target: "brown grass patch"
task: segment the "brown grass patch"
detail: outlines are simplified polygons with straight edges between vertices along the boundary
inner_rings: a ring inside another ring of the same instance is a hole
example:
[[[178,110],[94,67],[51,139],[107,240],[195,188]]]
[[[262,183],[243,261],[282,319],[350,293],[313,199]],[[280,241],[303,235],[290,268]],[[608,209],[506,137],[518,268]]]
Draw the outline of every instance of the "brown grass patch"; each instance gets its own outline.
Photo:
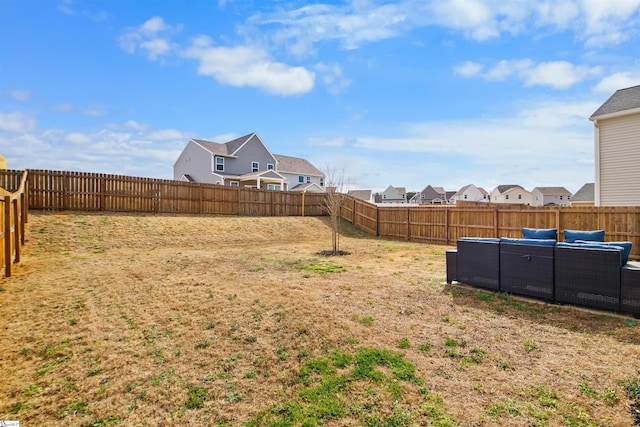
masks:
[[[326,425],[462,425],[466,426],[585,425],[630,426],[633,422],[622,381],[637,380],[640,367],[640,326],[611,314],[535,302],[445,283],[445,247],[374,239],[346,226],[340,247],[352,254],[341,257],[320,257],[316,252],[331,248],[331,233],[325,218],[260,218],[31,213],[23,259],[12,277],[0,282],[0,385],[0,419],[18,419],[26,425],[241,425],[252,420],[256,426],[283,419],[284,407],[309,407],[309,390],[326,378],[314,370],[303,382],[300,374],[312,364],[342,353],[352,358],[366,349],[399,353],[414,367],[418,382],[394,377],[394,367],[382,363],[375,368],[385,380],[353,379],[355,363],[339,365],[335,374],[349,379],[344,387],[319,399],[327,405],[331,398],[347,412],[319,419]]]

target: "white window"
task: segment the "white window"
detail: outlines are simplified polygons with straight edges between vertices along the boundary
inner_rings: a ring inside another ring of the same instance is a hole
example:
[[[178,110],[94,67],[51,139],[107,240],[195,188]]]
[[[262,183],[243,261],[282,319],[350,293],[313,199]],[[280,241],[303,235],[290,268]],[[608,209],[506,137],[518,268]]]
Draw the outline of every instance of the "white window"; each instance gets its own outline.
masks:
[[[464,199],[467,199],[468,197],[466,193],[464,196]]]
[[[274,164],[268,163],[267,165],[267,169],[270,170],[274,170]]]
[[[300,183],[304,183],[304,178],[303,176],[299,176],[298,178],[298,182]]]
[[[251,162],[252,172],[258,172],[259,170],[259,162]]]
[[[229,187],[239,187],[239,182],[237,181],[230,181],[229,185],[231,186]]]
[[[310,176],[306,176],[306,183],[310,183],[311,182],[311,178]]]
[[[522,199],[522,195],[518,195],[518,199]]]
[[[281,188],[282,187],[278,184],[268,184],[267,187],[268,190],[272,190],[279,191]]]
[[[505,199],[509,199],[509,195],[505,195]]]
[[[563,196],[561,194],[560,199],[561,200],[563,200]]]
[[[224,158],[220,157],[216,157],[215,160],[215,170],[218,171],[224,171]]]
[[[320,180],[319,184],[321,187],[324,186],[324,178],[321,177]]]

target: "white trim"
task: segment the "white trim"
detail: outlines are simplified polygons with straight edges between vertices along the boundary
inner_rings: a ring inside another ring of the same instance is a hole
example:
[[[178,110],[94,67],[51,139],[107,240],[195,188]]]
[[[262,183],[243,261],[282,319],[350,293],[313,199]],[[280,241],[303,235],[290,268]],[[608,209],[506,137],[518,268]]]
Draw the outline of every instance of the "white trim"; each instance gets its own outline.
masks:
[[[230,187],[234,187],[235,188],[240,186],[239,183],[239,181],[229,181],[229,185]]]
[[[635,114],[640,113],[640,107],[635,108],[611,113],[604,114],[596,116],[592,116],[588,119],[595,123],[599,120],[609,119],[623,116]]]
[[[260,172],[260,166],[258,161],[251,161],[251,167],[250,165],[251,171],[251,173],[255,173]],[[256,165],[254,171],[254,164]]]
[[[595,172],[594,195],[594,206],[600,206],[600,141],[599,126],[597,120],[594,120],[594,144],[595,166]]]
[[[214,161],[214,171],[217,172],[224,172],[225,170],[225,158],[221,156],[217,155],[213,155]],[[222,160],[221,166],[222,164],[222,170],[218,170],[218,164],[217,160],[219,159]]]

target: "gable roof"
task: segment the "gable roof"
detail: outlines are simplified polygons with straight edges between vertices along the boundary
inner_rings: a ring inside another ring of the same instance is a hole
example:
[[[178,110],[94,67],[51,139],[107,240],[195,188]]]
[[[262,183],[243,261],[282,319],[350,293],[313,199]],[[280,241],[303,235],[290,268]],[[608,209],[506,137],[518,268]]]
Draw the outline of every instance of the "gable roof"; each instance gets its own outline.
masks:
[[[523,189],[525,189],[519,185],[515,185],[515,184],[513,185],[500,185],[496,187],[496,189],[499,193],[503,193],[507,191],[513,189],[511,188],[517,187]]]
[[[221,143],[199,139],[191,139],[196,143],[208,151],[215,155],[227,157],[236,157],[237,151],[248,142],[254,135],[271,155],[271,153],[259,136],[254,132],[224,143]]]
[[[348,190],[348,195],[352,196],[352,197],[367,201],[371,201],[371,195],[372,191],[370,190]]]
[[[309,175],[324,177],[325,175],[318,169],[305,159],[296,157],[287,156],[275,154],[274,156],[278,162],[277,167],[278,172],[287,173]]]
[[[535,187],[533,191],[537,190],[544,196],[562,195],[566,195],[570,196],[571,194],[566,188],[562,187]]]
[[[571,202],[584,201],[582,202],[591,201],[595,200],[594,194],[595,195],[595,183],[585,183],[571,198]]]
[[[630,110],[638,110],[640,113],[640,85],[618,90],[594,112],[590,118],[590,120],[605,115],[619,113]]]
[[[406,188],[404,187],[395,187],[391,185],[389,185],[383,192],[383,194],[393,199],[406,199]]]
[[[318,184],[314,183],[302,183],[290,188],[289,187],[289,191],[304,191],[325,192],[325,189],[319,186]]]

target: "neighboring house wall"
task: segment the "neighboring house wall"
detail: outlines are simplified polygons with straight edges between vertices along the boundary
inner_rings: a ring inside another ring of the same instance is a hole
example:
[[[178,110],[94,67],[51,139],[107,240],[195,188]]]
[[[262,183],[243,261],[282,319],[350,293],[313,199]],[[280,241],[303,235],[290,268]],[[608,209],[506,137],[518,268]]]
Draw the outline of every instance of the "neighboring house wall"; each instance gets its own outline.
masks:
[[[586,183],[571,197],[570,206],[594,206],[594,199],[595,183]]]
[[[348,190],[348,195],[352,196],[352,197],[372,203],[373,203],[373,199],[372,192],[371,190],[350,190],[349,192]]]
[[[268,164],[275,166],[277,162],[275,158],[260,140],[257,135],[254,134],[242,145],[233,153],[236,158],[229,157],[225,158],[225,174],[240,175],[253,172],[252,167],[252,162],[258,162],[258,171],[263,171],[268,170]]]
[[[640,85],[616,91],[590,118],[594,124],[595,156],[595,206],[640,206],[640,150]]]
[[[544,206],[548,205],[569,206],[571,193],[563,187],[535,187],[532,192],[532,197],[531,206]]]
[[[640,206],[640,112],[632,116],[627,116],[598,121],[599,144],[597,148],[599,153],[598,160],[599,173],[596,177],[596,196],[599,188],[599,199],[595,203],[600,206]]]
[[[213,174],[213,158],[211,153],[203,148],[192,140],[187,143],[185,148],[174,165],[174,180],[181,180],[184,175],[190,175],[195,182],[209,183],[214,184],[223,182],[221,176]]]
[[[445,204],[447,199],[446,192],[443,187],[434,187],[428,184],[422,191],[418,193],[418,200],[417,198],[419,204]]]
[[[459,199],[460,201],[477,202],[488,202],[488,194],[484,189],[476,187],[474,184],[470,184],[464,187],[463,187],[450,198],[451,203],[456,203]]]
[[[531,193],[520,186],[516,185],[512,185],[508,186],[499,186],[494,189],[491,194],[491,203],[516,204],[521,204],[530,205],[532,201]]]
[[[403,187],[394,187],[390,185],[382,194],[382,198],[381,203],[386,204],[393,203],[397,203],[402,204],[406,203],[406,189]]]

